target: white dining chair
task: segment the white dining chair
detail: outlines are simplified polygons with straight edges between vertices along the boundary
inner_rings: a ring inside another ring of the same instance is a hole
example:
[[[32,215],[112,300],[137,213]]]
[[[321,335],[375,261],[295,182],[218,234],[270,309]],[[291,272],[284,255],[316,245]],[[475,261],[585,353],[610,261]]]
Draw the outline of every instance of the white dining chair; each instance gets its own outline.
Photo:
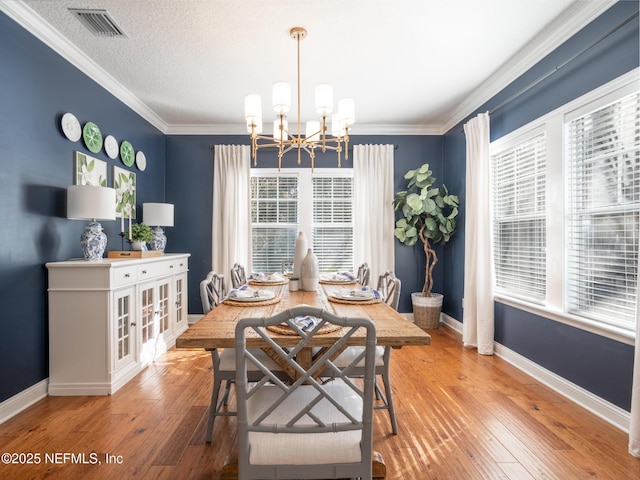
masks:
[[[370,277],[370,268],[366,262],[359,266],[357,273],[357,283],[364,287],[369,285]]]
[[[387,410],[389,415],[392,432],[395,436],[398,432],[394,400],[391,386],[390,375],[390,361],[392,348],[388,346],[376,346],[375,367],[376,378],[380,375],[384,388],[383,392],[376,380],[375,384],[376,392],[376,398],[382,402],[374,405],[374,410]],[[392,271],[388,271],[379,276],[378,285],[378,289],[382,296],[383,301],[397,311],[401,287],[401,282]],[[345,366],[352,362],[354,358],[360,354],[362,347],[348,347],[335,361],[336,365],[341,366]],[[353,370],[353,375],[358,376],[363,374],[363,365],[359,364]]]
[[[308,306],[297,306],[269,318],[241,318],[236,327],[235,344],[237,369],[236,385],[238,408],[238,476],[239,480],[260,479],[301,479],[372,478],[373,436],[373,409],[376,336],[374,323],[368,319],[338,317],[319,308]],[[293,383],[288,385],[270,373],[268,366],[261,367],[266,377],[250,386],[249,365],[260,362],[246,346],[246,338],[257,336],[265,341],[280,360],[294,368],[299,378]],[[297,364],[292,354],[308,347],[309,343],[325,325],[342,327],[345,333],[334,345],[324,348],[308,366]],[[349,340],[354,333],[366,331],[366,343],[352,365],[340,368],[330,360]],[[284,325],[297,332],[295,344],[288,345],[286,350],[278,346],[267,330],[271,327]],[[319,321],[312,331],[302,332],[295,319],[309,315]],[[363,362],[363,381],[355,381],[350,374],[354,364]],[[333,382],[322,383],[316,378],[318,373],[325,370],[332,372]]]
[[[206,442],[211,444],[215,419],[219,416],[235,416],[237,411],[222,410],[228,406],[231,385],[235,382],[236,371],[235,364],[235,350],[231,348],[224,348],[220,352],[216,349],[211,350],[213,370],[213,384],[206,437]],[[206,314],[224,300],[227,294],[224,275],[211,271],[200,284],[200,289],[203,312]],[[279,367],[276,363],[270,360],[262,350],[256,349],[254,354],[261,359],[262,363],[267,365],[275,371],[279,371]],[[263,377],[257,368],[252,368],[250,377],[256,381]],[[221,387],[225,381],[225,388],[223,396],[219,400]],[[280,371],[279,375],[284,377],[285,373]]]
[[[247,283],[246,273],[244,266],[238,263],[234,263],[230,273],[231,277],[232,283],[233,288],[238,288]]]

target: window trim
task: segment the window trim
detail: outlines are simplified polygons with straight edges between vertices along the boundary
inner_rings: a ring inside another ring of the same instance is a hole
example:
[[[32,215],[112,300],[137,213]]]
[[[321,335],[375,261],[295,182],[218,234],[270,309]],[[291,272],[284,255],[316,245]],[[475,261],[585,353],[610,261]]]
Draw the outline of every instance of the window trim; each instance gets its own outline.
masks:
[[[501,293],[494,294],[494,301],[518,308],[536,315],[627,344],[634,345],[636,335],[640,335],[640,331],[635,332],[568,313],[565,309],[566,305],[567,260],[565,256],[566,218],[565,208],[568,192],[568,172],[563,157],[565,153],[564,134],[565,123],[586,113],[638,91],[638,83],[640,76],[640,68],[636,68],[598,88],[495,140],[490,145],[490,155],[504,149],[522,139],[529,137],[541,129],[546,131],[547,139],[547,181],[552,178],[556,180],[553,187],[547,190],[547,287],[545,304],[541,305]]]
[[[313,170],[310,168],[293,168],[283,169],[279,171],[277,168],[251,168],[250,176],[268,176],[272,177],[285,176],[298,176],[298,186],[303,185],[308,185],[309,190],[308,195],[298,194],[298,231],[303,231],[309,245],[311,247],[313,240],[312,234],[313,230],[313,215],[310,214],[313,210],[312,185],[312,177],[343,177],[354,178],[353,168],[343,167],[341,168],[317,168]],[[303,212],[309,212],[308,215],[300,214]]]

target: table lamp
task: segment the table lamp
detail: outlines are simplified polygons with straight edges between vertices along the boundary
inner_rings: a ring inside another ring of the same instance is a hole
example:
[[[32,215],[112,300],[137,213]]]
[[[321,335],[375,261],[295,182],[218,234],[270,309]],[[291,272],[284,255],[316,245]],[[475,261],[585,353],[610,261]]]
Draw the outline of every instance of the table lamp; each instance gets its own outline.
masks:
[[[81,243],[84,259],[93,261],[102,260],[107,243],[107,238],[98,220],[115,220],[116,200],[115,189],[106,187],[83,185],[75,185],[67,187],[67,219],[91,220],[81,235]]]
[[[174,205],[166,203],[143,203],[143,219],[144,223],[150,226],[155,226],[153,238],[150,244],[151,250],[164,251],[167,241],[167,239],[161,227],[164,226],[174,227]]]

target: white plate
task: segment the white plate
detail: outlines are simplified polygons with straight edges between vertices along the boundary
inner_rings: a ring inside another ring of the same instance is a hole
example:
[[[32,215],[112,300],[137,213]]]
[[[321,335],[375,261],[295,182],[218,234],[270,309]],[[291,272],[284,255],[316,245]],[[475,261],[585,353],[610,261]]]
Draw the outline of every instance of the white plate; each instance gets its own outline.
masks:
[[[259,291],[259,297],[238,297],[230,296],[227,298],[234,301],[245,302],[257,302],[271,299],[275,297],[275,293],[268,291]]]
[[[82,130],[79,122],[75,116],[71,113],[66,113],[62,116],[61,123],[61,127],[64,134],[70,141],[75,142],[80,139],[82,134]]]
[[[111,135],[107,135],[104,140],[104,149],[110,159],[116,159],[118,155],[119,151],[118,143],[116,139]]]
[[[282,282],[286,280],[286,277],[282,276],[283,277],[273,276],[267,276],[269,277],[265,277],[253,278],[249,280],[250,282],[263,283],[275,283]]]
[[[141,171],[144,171],[146,168],[146,164],[147,164],[145,155],[142,151],[138,151],[136,154],[136,164],[137,168]]]
[[[320,279],[321,281],[325,281],[337,283],[346,283],[344,284],[352,283],[356,282],[356,279],[351,280],[345,277],[340,276],[340,277],[332,275],[320,275]]]
[[[332,294],[333,296],[340,299],[348,300],[363,301],[368,300],[375,299],[375,295],[372,293],[368,293],[366,296],[362,294],[356,295],[351,295],[351,290],[338,290]]]

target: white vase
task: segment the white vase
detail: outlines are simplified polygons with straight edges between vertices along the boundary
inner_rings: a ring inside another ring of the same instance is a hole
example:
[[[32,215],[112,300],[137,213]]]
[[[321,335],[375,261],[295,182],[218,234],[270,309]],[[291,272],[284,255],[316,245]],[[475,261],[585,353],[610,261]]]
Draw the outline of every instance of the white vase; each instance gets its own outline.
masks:
[[[298,236],[295,242],[294,256],[293,273],[293,277],[297,278],[301,278],[301,271],[305,256],[307,252],[307,241],[305,236],[303,232],[299,232]]]
[[[309,291],[313,291],[317,290],[319,278],[319,267],[317,258],[310,248],[308,248],[307,253],[302,264],[301,273],[301,284],[302,290]]]

